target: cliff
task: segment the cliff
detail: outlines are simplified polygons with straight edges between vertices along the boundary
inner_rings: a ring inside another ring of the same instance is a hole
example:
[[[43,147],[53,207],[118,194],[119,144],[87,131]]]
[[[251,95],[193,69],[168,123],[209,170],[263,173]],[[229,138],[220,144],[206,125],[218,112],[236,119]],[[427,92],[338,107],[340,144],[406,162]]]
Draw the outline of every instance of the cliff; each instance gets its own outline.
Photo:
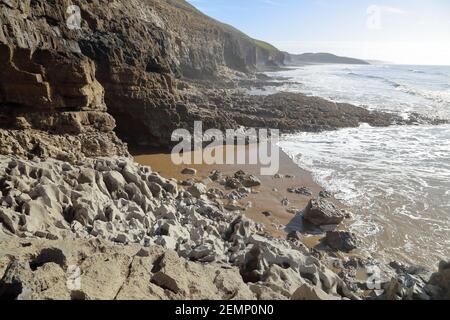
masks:
[[[281,64],[284,57],[279,51],[267,44],[255,40],[230,27],[207,17],[183,0],[109,1],[40,1],[24,1],[2,0],[0,4],[0,55],[0,125],[2,138],[0,153],[14,152],[24,155],[43,152],[59,158],[72,158],[83,153],[88,156],[126,154],[126,147],[122,145],[113,132],[114,127],[121,138],[135,144],[167,145],[172,130],[180,126],[181,119],[178,111],[190,109],[182,102],[177,89],[179,78],[214,79],[231,69],[242,72],[251,72],[260,67]],[[71,4],[80,7],[81,23],[79,29],[68,28],[67,21],[75,15]],[[53,139],[60,141],[56,149],[45,142]],[[70,155],[64,150],[66,140],[74,152]]]

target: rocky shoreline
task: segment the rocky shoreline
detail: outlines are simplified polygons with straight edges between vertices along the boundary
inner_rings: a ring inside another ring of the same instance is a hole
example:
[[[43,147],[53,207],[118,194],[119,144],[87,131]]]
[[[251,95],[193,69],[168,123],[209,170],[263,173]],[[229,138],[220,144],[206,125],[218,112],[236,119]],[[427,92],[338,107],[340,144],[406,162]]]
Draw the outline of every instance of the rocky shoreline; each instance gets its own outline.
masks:
[[[334,230],[346,215],[328,201],[325,193],[311,201],[303,217],[320,229],[326,242],[322,251],[304,245],[301,234],[294,232],[273,234],[263,225],[242,215],[249,205],[245,200],[264,186],[264,180],[239,168],[232,173],[212,172],[206,180],[196,176],[193,170],[184,171],[192,177],[183,179],[164,177],[149,167],[135,164],[129,153],[129,147],[170,147],[172,130],[182,128],[191,129],[195,121],[203,121],[204,128],[233,129],[238,127],[277,128],[284,132],[329,130],[358,126],[362,121],[375,126],[412,123],[429,120],[411,119],[407,122],[391,114],[370,112],[362,108],[298,94],[284,93],[263,97],[244,94],[235,88],[269,85],[277,82],[254,71],[282,66],[284,54],[271,46],[207,17],[183,0],[115,1],[105,4],[84,0],[71,1],[80,8],[82,22],[77,30],[67,28],[67,1],[37,1],[0,1],[0,57],[0,206],[0,299],[287,299],[299,300],[370,299],[449,299],[450,264],[443,262],[435,274],[419,268],[409,268],[396,263],[389,266],[345,253],[357,246],[351,234]],[[374,264],[381,269],[382,290],[368,290],[366,280],[358,274]],[[310,194],[302,185],[292,186],[291,196]],[[290,209],[287,197],[281,201],[283,210]],[[267,217],[275,213],[261,210],[260,217]]]
[[[104,158],[88,159],[72,164],[51,159],[24,160],[13,157],[1,157],[0,162],[2,195],[0,212],[1,230],[0,298],[27,299],[265,299],[396,299],[419,299],[444,298],[448,293],[449,265],[442,263],[439,272],[433,275],[428,271],[396,265],[392,267],[379,265],[385,280],[382,286],[384,293],[373,291],[367,296],[366,281],[356,279],[357,269],[375,263],[357,258],[341,259],[331,251],[324,251],[320,254],[305,247],[292,232],[284,240],[270,236],[262,226],[244,217],[233,195],[249,193],[261,183],[257,177],[239,171],[232,177],[217,177],[217,171],[209,178],[229,187],[229,194],[225,195],[199,181],[182,187],[183,182],[164,178],[150,168],[137,165],[130,158]],[[311,202],[305,213],[305,219],[319,225],[342,222],[345,216],[323,198]],[[65,284],[75,270],[79,270],[78,279],[82,285],[72,290]],[[333,269],[342,269],[337,275]]]

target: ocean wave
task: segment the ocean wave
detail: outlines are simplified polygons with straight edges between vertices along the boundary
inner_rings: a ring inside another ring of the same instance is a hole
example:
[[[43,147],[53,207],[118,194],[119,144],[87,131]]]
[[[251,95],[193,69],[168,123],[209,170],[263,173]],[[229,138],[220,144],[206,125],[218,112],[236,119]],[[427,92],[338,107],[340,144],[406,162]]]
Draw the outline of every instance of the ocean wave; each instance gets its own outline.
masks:
[[[358,73],[352,72],[346,73],[353,77],[357,77],[362,78],[382,81],[390,85],[400,91],[407,94],[420,97],[439,103],[444,103],[446,104],[450,103],[450,90],[440,91],[436,91],[421,89],[416,88],[399,83],[384,77]],[[421,73],[425,74],[426,72],[410,69],[409,71],[417,73]]]
[[[434,91],[415,88],[406,86],[407,85],[400,85],[396,87],[399,91],[412,95],[421,97],[430,100],[434,102],[446,104],[450,104],[450,90],[442,91]]]
[[[410,69],[407,71],[419,74],[426,74],[426,72],[421,70]]]
[[[448,232],[450,228],[450,216],[447,215],[450,203],[447,203],[450,185],[450,133],[448,125],[438,126],[402,126],[383,128],[375,128],[362,124],[360,127],[320,133],[305,133],[282,136],[279,145],[299,166],[312,172],[313,179],[331,193],[356,215],[350,225],[351,231],[364,236],[364,249],[381,252],[386,249],[390,251],[389,257],[395,256],[402,260],[403,249],[406,244],[417,248],[413,258],[423,264],[429,263],[429,253],[431,246],[436,259],[449,255]],[[389,236],[391,248],[382,242]]]
[[[366,74],[362,74],[351,72],[347,73],[347,75],[351,76],[356,77],[374,80],[380,80],[390,85],[395,88],[396,88],[402,85],[398,83],[389,79],[379,76],[370,75]]]

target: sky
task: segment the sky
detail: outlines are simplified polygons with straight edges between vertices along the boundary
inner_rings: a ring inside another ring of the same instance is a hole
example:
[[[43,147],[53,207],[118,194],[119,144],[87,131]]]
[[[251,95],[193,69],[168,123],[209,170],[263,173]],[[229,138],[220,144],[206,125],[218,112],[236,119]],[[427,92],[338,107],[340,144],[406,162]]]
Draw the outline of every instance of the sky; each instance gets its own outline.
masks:
[[[350,57],[404,64],[450,65],[450,0],[392,0],[388,1],[370,0],[187,0],[206,14],[220,21],[230,24],[251,36],[271,43],[281,50],[293,53],[316,52],[327,52]]]

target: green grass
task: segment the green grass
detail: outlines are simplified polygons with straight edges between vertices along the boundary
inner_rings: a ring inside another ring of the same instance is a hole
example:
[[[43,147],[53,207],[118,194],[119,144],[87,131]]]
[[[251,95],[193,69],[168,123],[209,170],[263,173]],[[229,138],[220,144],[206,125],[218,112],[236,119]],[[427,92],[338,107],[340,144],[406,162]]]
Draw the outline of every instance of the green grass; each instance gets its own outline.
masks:
[[[280,51],[277,48],[270,44],[266,42],[252,38],[246,34],[232,26],[227,24],[221,23],[227,30],[238,34],[252,42],[258,47],[259,47],[267,51],[272,54],[276,54]]]
[[[193,6],[184,0],[169,0],[169,4],[170,3],[182,9],[193,12],[200,15],[204,18],[219,24],[220,25],[230,32],[237,34],[251,42],[256,46],[266,51],[270,54],[275,54],[280,53],[278,49],[272,45],[266,42],[252,38],[243,32],[232,26],[228,24],[223,23],[212,18],[204,14],[198,10]]]
[[[254,39],[253,38],[253,42],[254,42],[256,46],[260,47],[270,52],[271,53],[277,53],[280,51],[277,48],[270,44],[266,42],[260,40]]]

